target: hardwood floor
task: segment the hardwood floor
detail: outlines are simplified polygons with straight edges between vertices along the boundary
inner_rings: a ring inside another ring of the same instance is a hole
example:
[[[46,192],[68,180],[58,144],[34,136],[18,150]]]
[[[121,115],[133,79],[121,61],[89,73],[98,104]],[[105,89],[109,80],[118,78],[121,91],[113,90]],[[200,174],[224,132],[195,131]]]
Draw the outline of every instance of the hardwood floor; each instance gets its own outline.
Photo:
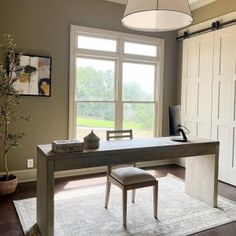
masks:
[[[36,182],[31,182],[29,183],[25,183],[19,184],[16,191],[13,195],[5,197],[0,197],[0,236],[24,236],[13,204],[12,200],[17,200],[36,196]],[[75,177],[56,179],[55,182],[55,192],[63,191],[66,185],[70,182],[70,188],[79,188],[84,186],[101,184],[105,183],[105,173],[103,174],[99,174]],[[197,236],[236,236],[236,221],[216,228],[199,233],[193,235]],[[185,175],[185,169],[176,165],[166,165],[168,166],[163,166],[151,168],[148,170],[152,173],[157,177],[162,177],[168,174],[166,173],[171,173],[183,179],[184,179]],[[219,182],[219,194],[229,199],[236,201],[236,187],[235,187]]]

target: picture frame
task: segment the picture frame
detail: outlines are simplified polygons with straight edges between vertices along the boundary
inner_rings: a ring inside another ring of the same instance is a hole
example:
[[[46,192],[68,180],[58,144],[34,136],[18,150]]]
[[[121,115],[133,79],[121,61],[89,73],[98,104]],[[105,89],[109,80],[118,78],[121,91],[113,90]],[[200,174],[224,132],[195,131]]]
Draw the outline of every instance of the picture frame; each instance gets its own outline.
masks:
[[[13,83],[14,88],[20,95],[25,96],[32,96],[51,97],[51,70],[52,58],[48,56],[41,56],[26,54],[21,54],[19,60],[19,62],[14,71],[16,77],[20,78]]]

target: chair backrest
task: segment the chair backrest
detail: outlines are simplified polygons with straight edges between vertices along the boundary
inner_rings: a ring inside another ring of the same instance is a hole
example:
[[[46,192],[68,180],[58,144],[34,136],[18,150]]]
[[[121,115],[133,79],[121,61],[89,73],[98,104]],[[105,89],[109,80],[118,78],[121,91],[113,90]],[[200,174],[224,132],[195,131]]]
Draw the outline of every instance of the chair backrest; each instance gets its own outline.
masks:
[[[126,138],[133,139],[133,134],[132,129],[128,129],[130,130],[110,130],[106,131],[106,138],[108,141],[112,139],[121,139]]]
[[[106,133],[106,138],[108,141],[112,139],[122,139],[126,138],[133,139],[133,134],[132,129],[128,129],[130,130],[107,130]],[[133,167],[137,166],[136,165],[135,163],[127,163],[127,164],[108,166],[107,173],[108,176],[113,168],[118,168],[123,167],[128,165],[129,167],[132,164]]]

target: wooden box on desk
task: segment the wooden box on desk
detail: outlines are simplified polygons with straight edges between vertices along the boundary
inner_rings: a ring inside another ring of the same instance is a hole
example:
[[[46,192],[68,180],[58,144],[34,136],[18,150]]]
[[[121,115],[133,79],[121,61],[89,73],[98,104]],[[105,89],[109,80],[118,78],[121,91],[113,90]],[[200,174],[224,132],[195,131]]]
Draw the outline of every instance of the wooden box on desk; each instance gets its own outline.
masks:
[[[52,142],[52,149],[55,153],[59,153],[74,152],[83,152],[84,148],[84,143],[77,140],[56,140]]]

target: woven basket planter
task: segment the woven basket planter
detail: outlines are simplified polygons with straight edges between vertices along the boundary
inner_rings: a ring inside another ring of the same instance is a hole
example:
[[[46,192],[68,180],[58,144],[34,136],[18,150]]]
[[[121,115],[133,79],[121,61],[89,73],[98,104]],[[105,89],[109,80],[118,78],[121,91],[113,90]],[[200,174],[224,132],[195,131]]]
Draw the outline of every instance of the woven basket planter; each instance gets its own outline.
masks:
[[[11,175],[8,181],[4,180],[1,177],[0,182],[0,195],[6,195],[11,194],[15,191],[17,184],[17,177],[13,175]]]

